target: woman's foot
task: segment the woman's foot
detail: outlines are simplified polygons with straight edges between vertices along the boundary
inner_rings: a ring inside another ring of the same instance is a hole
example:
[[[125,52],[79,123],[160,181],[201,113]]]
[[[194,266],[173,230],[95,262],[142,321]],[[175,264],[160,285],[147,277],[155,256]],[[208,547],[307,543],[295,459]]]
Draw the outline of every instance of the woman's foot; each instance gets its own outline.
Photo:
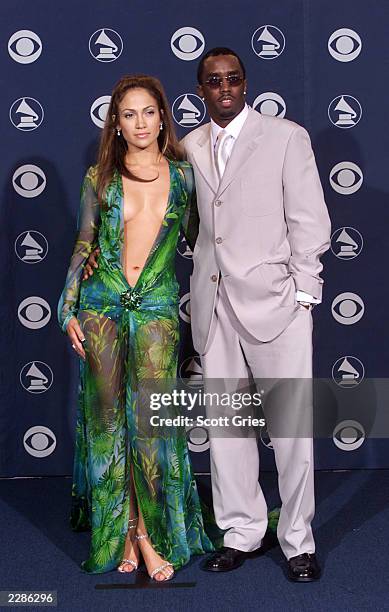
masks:
[[[134,518],[129,520],[128,525],[128,529],[125,544],[123,560],[116,570],[122,573],[131,573],[137,569],[139,564],[139,555],[140,557],[138,542],[135,535],[135,530],[137,526],[138,518]]]
[[[143,557],[149,576],[156,581],[166,581],[172,579],[174,572],[172,564],[163,559],[161,556],[156,553],[149,539],[147,534],[138,534],[135,537],[138,543],[140,551]]]

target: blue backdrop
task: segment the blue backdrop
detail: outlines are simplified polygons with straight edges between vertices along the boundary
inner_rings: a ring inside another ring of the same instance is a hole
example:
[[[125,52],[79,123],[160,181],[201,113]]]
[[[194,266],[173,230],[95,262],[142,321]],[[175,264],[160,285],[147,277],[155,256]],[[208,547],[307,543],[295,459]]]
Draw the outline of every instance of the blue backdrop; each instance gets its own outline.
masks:
[[[87,167],[95,162],[96,148],[113,86],[124,73],[143,72],[158,76],[167,90],[180,137],[207,119],[202,101],[196,95],[196,67],[201,55],[213,46],[231,46],[243,58],[248,74],[248,102],[260,112],[289,118],[305,126],[311,136],[333,225],[332,247],[325,257],[324,303],[315,310],[315,374],[333,383],[319,383],[318,405],[321,411],[331,410],[340,415],[332,436],[316,443],[317,468],[389,467],[387,440],[365,439],[378,410],[385,411],[386,396],[372,378],[385,378],[388,369],[386,311],[388,297],[385,270],[388,218],[388,117],[382,109],[389,95],[386,69],[389,62],[389,5],[383,0],[281,0],[263,5],[248,0],[183,3],[178,0],[106,1],[3,0],[0,9],[2,43],[0,53],[2,138],[0,271],[2,280],[1,321],[2,327],[0,472],[1,476],[71,474],[77,377],[77,361],[56,322],[56,305],[62,288],[73,243],[81,180]],[[182,289],[180,374],[198,379],[202,374],[190,341],[188,279],[192,267],[190,255],[183,240],[177,255],[178,274]],[[208,471],[207,443],[190,442],[196,471]],[[273,453],[264,436],[260,449],[264,468],[273,468]]]

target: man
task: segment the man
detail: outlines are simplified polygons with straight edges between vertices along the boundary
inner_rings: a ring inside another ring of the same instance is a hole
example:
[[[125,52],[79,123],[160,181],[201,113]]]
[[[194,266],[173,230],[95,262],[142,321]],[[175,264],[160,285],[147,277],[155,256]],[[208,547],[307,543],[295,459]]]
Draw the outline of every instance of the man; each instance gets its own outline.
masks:
[[[194,346],[200,355],[205,379],[239,379],[251,374],[254,379],[271,378],[312,379],[312,304],[321,302],[322,285],[320,256],[329,248],[330,223],[308,134],[303,128],[287,120],[262,116],[245,104],[246,85],[245,69],[239,57],[229,49],[216,47],[203,56],[198,69],[198,93],[206,103],[211,122],[192,131],[183,140],[187,156],[194,168],[200,223],[199,232],[193,255],[194,268],[191,278],[191,317]],[[218,526],[225,530],[224,547],[207,559],[202,568],[208,571],[228,571],[240,566],[251,551],[259,549],[268,524],[266,503],[258,481],[259,471],[258,447],[255,437],[211,437],[211,473],[215,515]],[[320,578],[320,569],[316,559],[311,524],[314,513],[313,456],[313,438],[297,434],[292,437],[280,436],[273,439],[282,505],[278,527],[278,539],[288,562],[288,575],[291,580],[305,582]]]

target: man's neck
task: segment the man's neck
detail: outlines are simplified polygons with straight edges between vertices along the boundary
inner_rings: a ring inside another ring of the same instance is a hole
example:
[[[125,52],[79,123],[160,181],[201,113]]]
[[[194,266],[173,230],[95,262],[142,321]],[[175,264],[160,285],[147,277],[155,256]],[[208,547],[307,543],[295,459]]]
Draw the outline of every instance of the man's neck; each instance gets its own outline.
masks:
[[[224,129],[230,123],[237,117],[238,117],[245,107],[245,103],[240,110],[232,117],[226,118],[224,121],[222,118],[218,117],[213,117],[211,116],[212,121],[218,125],[220,127]]]

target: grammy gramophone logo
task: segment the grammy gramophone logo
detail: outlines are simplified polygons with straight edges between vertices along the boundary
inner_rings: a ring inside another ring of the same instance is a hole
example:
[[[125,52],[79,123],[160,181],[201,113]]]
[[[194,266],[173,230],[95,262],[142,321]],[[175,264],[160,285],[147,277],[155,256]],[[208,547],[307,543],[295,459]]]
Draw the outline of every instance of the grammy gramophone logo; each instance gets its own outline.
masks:
[[[349,129],[355,127],[359,122],[362,116],[362,107],[358,100],[352,96],[347,94],[343,94],[333,99],[329,105],[328,110],[328,117],[333,125],[341,129]]]
[[[285,49],[285,37],[282,31],[274,25],[266,25],[257,28],[252,36],[251,44],[253,51],[260,59],[271,60],[278,58]]]
[[[32,131],[39,127],[43,121],[44,115],[43,107],[38,100],[30,97],[23,97],[14,101],[10,109],[9,115],[11,123],[18,129],[24,131]]]
[[[190,128],[198,126],[204,119],[206,112],[204,103],[200,97],[192,93],[186,93],[177,97],[174,102],[172,108],[172,113],[175,121],[183,127]]]
[[[121,54],[123,50],[123,42],[121,36],[114,30],[107,28],[103,28],[93,33],[89,40],[89,50],[94,59],[101,62],[111,62],[116,60]]]

